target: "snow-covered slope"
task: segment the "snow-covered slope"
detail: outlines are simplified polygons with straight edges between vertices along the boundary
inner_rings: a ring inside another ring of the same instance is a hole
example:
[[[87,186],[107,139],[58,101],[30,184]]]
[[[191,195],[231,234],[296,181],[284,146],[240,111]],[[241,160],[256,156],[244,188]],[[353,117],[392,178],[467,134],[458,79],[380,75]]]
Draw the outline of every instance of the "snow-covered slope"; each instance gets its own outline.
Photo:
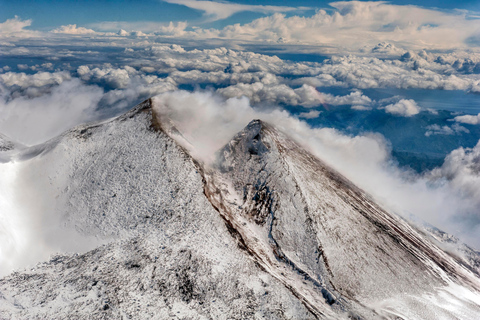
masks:
[[[304,298],[311,308],[318,308],[322,297],[326,302],[369,318],[368,310],[377,310],[378,314],[423,319],[449,319],[457,317],[467,319],[480,315],[480,300],[470,309],[468,303],[452,293],[446,302],[436,304],[423,296],[438,297],[451,290],[450,285],[459,285],[478,292],[480,285],[478,274],[471,271],[453,257],[436,246],[404,221],[384,211],[367,195],[299,146],[285,135],[261,121],[252,121],[245,130],[239,133],[219,154],[218,168],[207,173],[207,194],[225,218],[235,227],[257,261],[267,269],[271,269],[283,283],[298,291],[299,296],[305,291]],[[304,282],[292,281],[294,274],[302,274]],[[462,310],[455,310],[455,304],[466,305]]]
[[[218,162],[208,166],[194,159],[181,146],[187,142],[168,119],[157,117],[149,99],[123,116],[100,124],[78,127],[45,144],[20,151],[15,158],[20,165],[16,182],[22,191],[17,200],[35,198],[35,202],[17,201],[23,212],[39,217],[35,230],[35,240],[41,239],[45,254],[57,251],[72,251],[80,254],[63,254],[27,270],[14,272],[0,280],[0,319],[122,319],[264,319],[373,319],[377,318],[432,319],[473,319],[480,314],[480,280],[474,269],[466,267],[404,221],[384,211],[365,194],[273,127],[260,121],[253,121],[218,153]]]

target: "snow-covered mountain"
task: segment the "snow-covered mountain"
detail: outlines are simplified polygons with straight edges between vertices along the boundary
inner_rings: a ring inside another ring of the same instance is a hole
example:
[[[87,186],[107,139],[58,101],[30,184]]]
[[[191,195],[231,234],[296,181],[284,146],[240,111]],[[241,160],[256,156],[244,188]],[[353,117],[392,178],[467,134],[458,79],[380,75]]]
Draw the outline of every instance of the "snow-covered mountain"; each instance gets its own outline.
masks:
[[[217,153],[217,162],[208,165],[192,157],[184,147],[187,141],[168,118],[160,117],[152,100],[147,100],[123,116],[96,125],[80,126],[42,145],[18,150],[13,157],[21,166],[21,180],[33,183],[24,196],[41,199],[40,204],[25,204],[23,210],[38,211],[44,246],[57,251],[87,252],[82,254],[58,255],[32,268],[11,273],[0,280],[0,319],[263,319],[474,319],[480,317],[480,278],[475,258],[467,260],[440,248],[431,237],[378,206],[373,199],[273,126],[255,119]]]

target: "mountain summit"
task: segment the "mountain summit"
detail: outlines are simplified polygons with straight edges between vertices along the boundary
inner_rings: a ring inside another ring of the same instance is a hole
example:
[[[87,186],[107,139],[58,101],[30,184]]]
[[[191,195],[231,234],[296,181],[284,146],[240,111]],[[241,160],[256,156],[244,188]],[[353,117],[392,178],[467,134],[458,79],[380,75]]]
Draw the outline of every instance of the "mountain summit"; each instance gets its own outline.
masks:
[[[480,276],[477,268],[459,257],[442,250],[426,235],[404,220],[384,210],[368,195],[273,126],[260,120],[253,120],[216,154],[216,162],[206,165],[183,148],[184,138],[171,121],[156,114],[153,100],[147,100],[123,116],[101,124],[78,127],[43,145],[21,150],[17,156],[31,167],[45,169],[45,175],[39,178],[34,168],[26,173],[44,182],[49,223],[73,245],[87,242],[82,254],[59,255],[30,269],[14,272],[0,280],[0,318],[39,319],[120,319],[415,319],[473,319],[480,314]]]

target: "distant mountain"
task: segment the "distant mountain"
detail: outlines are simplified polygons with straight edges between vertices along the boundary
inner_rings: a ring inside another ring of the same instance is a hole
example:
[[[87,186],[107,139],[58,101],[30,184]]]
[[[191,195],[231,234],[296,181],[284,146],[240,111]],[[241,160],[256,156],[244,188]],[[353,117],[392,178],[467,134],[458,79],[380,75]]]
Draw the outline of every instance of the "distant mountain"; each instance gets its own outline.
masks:
[[[378,206],[372,198],[270,124],[255,119],[217,153],[217,162],[210,166],[192,157],[178,142],[183,136],[168,120],[157,116],[152,100],[147,100],[123,116],[101,124],[78,127],[47,143],[20,151],[16,157],[32,167],[32,177],[44,179],[50,214],[59,222],[53,230],[69,235],[75,233],[75,241],[97,239],[96,248],[84,254],[58,255],[32,269],[14,272],[0,280],[0,319],[11,319],[326,319],[474,319],[480,316],[480,271],[453,254],[440,248],[431,237]]]

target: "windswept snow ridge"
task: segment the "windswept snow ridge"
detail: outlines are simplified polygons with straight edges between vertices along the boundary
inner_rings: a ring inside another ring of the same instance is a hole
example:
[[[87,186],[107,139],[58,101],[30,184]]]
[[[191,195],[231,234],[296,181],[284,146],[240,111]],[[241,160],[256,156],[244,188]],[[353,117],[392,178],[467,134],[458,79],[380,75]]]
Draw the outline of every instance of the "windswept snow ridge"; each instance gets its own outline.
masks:
[[[45,250],[44,261],[52,252],[68,251],[81,253],[57,255],[33,268],[14,272],[0,280],[0,319],[62,319],[67,318],[86,319],[345,319],[474,319],[480,315],[480,282],[475,253],[469,251],[469,263],[449,251],[445,251],[425,234],[378,206],[373,199],[272,126],[259,120],[254,120],[217,153],[216,162],[207,165],[187,151],[189,142],[169,119],[156,113],[152,100],[147,100],[123,116],[97,125],[80,126],[45,144],[17,151],[15,155],[18,181],[37,181],[23,192],[43,198],[44,207],[18,206],[15,210],[32,210],[42,218],[37,239],[43,239]]]

